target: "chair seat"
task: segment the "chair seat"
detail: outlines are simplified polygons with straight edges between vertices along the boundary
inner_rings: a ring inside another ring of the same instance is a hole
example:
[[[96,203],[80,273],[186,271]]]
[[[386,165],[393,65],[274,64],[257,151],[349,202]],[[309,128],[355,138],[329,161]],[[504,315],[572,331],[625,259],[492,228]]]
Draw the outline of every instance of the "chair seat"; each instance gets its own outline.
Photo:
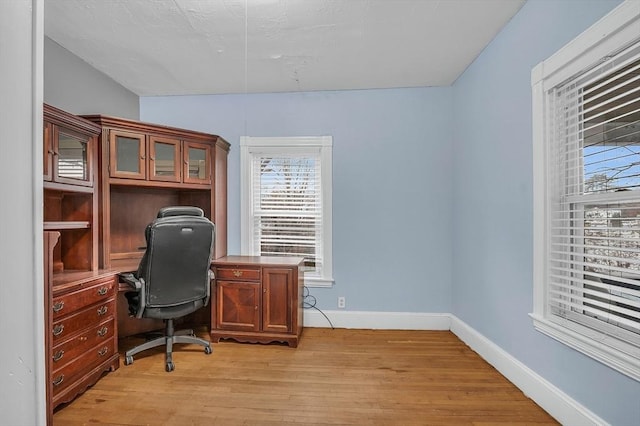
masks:
[[[186,316],[187,315],[204,306],[204,300],[198,300],[177,306],[165,307],[146,307],[143,317],[148,318],[161,319],[165,320],[168,319],[174,319]]]

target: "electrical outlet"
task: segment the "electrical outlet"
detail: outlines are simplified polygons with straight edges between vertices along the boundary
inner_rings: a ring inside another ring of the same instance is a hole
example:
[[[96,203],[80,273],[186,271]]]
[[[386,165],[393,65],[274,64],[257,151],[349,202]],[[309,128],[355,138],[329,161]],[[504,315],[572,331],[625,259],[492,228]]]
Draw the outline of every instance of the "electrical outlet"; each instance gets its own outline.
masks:
[[[346,302],[345,297],[338,297],[338,308],[345,308],[345,306]]]

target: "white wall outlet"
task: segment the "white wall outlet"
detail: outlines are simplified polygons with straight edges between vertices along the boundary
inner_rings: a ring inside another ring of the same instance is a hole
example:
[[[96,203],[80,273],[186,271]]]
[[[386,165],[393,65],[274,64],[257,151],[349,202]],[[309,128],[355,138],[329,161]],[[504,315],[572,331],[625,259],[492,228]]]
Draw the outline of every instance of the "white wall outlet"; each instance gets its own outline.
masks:
[[[338,297],[338,308],[345,308],[346,302],[346,301],[345,297]]]

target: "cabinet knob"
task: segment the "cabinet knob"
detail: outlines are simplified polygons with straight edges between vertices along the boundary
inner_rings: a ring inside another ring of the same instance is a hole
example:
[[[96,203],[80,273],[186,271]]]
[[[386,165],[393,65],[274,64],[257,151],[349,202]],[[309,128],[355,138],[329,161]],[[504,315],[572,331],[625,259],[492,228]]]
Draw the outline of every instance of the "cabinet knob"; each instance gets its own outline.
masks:
[[[108,350],[108,349],[106,346],[102,348],[98,351],[98,355],[100,356],[103,356],[107,354]]]
[[[97,310],[97,314],[100,316],[101,316],[107,313],[108,309],[107,306],[102,306]]]
[[[62,324],[57,324],[53,329],[53,335],[56,336],[61,335],[64,330],[64,325]]]
[[[63,358],[64,352],[64,350],[59,350],[54,354],[52,358],[54,362],[56,362]]]
[[[237,270],[233,270],[233,275],[236,277],[241,277],[243,275],[243,271],[239,270],[235,269]]]
[[[103,327],[97,331],[97,335],[101,337],[105,336],[107,334],[108,330],[107,326]]]
[[[63,301],[59,301],[54,304],[52,309],[53,309],[54,312],[58,312],[62,310],[64,307],[64,303]]]
[[[108,288],[106,287],[101,287],[98,291],[98,295],[102,296],[106,294],[107,294],[108,290]]]

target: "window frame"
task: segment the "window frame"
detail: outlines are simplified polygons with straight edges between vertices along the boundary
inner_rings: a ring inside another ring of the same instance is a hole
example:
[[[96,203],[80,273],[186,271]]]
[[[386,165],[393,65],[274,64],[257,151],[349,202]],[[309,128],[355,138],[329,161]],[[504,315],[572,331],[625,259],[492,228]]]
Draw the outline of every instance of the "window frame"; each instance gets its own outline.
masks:
[[[553,320],[547,295],[549,283],[547,276],[548,270],[551,235],[549,223],[551,219],[550,186],[550,146],[553,141],[553,131],[550,92],[571,78],[584,72],[602,60],[624,48],[640,41],[639,33],[640,21],[640,2],[627,0],[553,55],[536,66],[532,71],[531,83],[532,87],[533,177],[533,311],[530,315],[535,329],[636,380],[640,380],[640,349],[630,346],[623,350],[601,342],[603,334],[579,324]],[[624,346],[624,342],[617,341],[618,348]]]
[[[260,255],[259,248],[253,246],[252,193],[252,161],[255,156],[263,154],[287,156],[300,153],[319,153],[320,159],[322,210],[322,268],[320,276],[305,274],[305,286],[310,287],[330,287],[334,285],[332,262],[332,154],[333,140],[331,136],[275,137],[262,137],[242,136],[240,140],[241,196],[241,254],[255,256]]]

